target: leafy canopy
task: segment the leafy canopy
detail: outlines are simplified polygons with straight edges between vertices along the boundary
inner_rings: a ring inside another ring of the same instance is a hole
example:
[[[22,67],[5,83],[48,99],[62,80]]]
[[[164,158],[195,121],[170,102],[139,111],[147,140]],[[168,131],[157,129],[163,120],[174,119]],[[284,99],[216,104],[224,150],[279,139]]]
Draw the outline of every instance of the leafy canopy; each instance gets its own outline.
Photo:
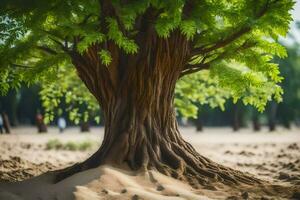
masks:
[[[173,31],[178,30],[191,42],[193,51],[185,69],[182,73],[184,77],[180,79],[177,85],[175,104],[180,112],[188,116],[195,116],[196,108],[193,103],[197,102],[222,107],[226,99],[232,97],[234,101],[241,99],[246,104],[250,104],[262,111],[267,101],[274,97],[277,101],[281,100],[282,90],[278,84],[282,81],[277,64],[272,63],[272,57],[275,55],[281,58],[286,56],[286,51],[277,41],[280,36],[285,36],[288,30],[291,19],[290,11],[295,3],[291,0],[152,0],[113,1],[79,0],[48,0],[44,1],[32,0],[1,0],[0,7],[0,88],[3,95],[11,88],[18,88],[22,84],[29,84],[37,83],[42,85],[43,89],[41,93],[42,99],[51,119],[53,115],[53,111],[64,98],[67,103],[72,104],[69,111],[76,110],[74,104],[86,104],[87,109],[94,110],[97,104],[83,87],[75,72],[70,55],[74,53],[83,54],[92,44],[104,44],[109,41],[115,43],[117,47],[126,53],[134,55],[138,53],[139,47],[135,41],[137,33],[141,30],[137,23],[141,17],[151,11],[155,16],[154,20],[147,22],[153,25],[159,37],[168,38]],[[111,52],[103,48],[98,50],[98,55],[103,65],[108,67],[112,61]],[[105,11],[107,3],[115,11],[108,15]],[[79,112],[72,112],[73,119],[77,118]],[[203,69],[209,69],[209,71],[198,72]],[[184,76],[195,72],[199,73],[192,75]]]

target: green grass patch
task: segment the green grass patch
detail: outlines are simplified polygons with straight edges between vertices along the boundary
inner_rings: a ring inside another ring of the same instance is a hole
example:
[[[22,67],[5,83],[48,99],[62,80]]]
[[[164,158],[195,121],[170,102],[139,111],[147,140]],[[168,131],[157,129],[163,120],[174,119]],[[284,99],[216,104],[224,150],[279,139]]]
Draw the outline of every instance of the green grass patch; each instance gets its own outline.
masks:
[[[78,151],[84,151],[92,149],[95,143],[94,142],[89,140],[77,142],[73,141],[71,141],[64,143],[60,141],[57,139],[50,139],[46,144],[46,150],[61,150]]]

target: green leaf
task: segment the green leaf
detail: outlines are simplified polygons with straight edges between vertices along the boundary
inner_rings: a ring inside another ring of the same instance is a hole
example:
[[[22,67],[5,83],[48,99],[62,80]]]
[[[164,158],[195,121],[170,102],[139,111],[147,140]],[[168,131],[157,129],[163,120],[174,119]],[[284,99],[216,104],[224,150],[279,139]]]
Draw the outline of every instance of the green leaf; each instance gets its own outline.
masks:
[[[108,66],[111,62],[112,60],[110,52],[106,50],[101,50],[99,53],[100,58],[103,65],[104,64],[106,66]]]

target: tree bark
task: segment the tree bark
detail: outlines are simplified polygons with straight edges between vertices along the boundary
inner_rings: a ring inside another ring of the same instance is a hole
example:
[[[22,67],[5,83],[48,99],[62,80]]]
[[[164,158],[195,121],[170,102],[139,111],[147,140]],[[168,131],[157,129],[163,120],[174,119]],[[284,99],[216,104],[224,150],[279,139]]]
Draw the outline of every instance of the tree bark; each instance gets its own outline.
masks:
[[[252,114],[253,115],[252,118],[253,130],[256,131],[256,132],[261,130],[261,126],[259,118],[259,113],[258,115],[257,111],[253,111]]]
[[[73,54],[72,57],[79,76],[91,92],[97,99],[103,111],[105,120],[105,135],[101,146],[98,151],[85,161],[58,172],[55,181],[59,181],[75,173],[104,164],[135,170],[155,170],[172,177],[187,181],[192,185],[205,184],[211,181],[218,181],[230,184],[243,183],[252,184],[260,182],[259,180],[229,168],[219,165],[197,153],[195,149],[180,136],[173,105],[175,85],[190,53],[189,42],[180,33],[175,32],[167,39],[157,37],[154,30],[146,30],[141,32],[137,39],[140,49],[138,55],[127,55],[121,52],[112,44],[108,43],[106,47],[110,50],[114,61],[107,67],[102,65],[97,55],[97,47],[93,46],[83,55]]]
[[[202,110],[200,110],[199,106],[198,108],[197,119],[194,120],[194,122],[196,126],[196,131],[198,132],[202,132],[203,130],[203,123],[202,114],[203,114]]]
[[[80,131],[83,132],[90,132],[90,125],[88,121],[86,122],[81,122],[80,127]]]
[[[240,109],[238,104],[234,104],[233,107],[233,116],[232,125],[233,131],[238,131],[240,128],[241,124],[240,113]]]
[[[272,102],[271,101],[269,110],[268,119],[269,131],[272,132],[276,130],[276,116],[278,104],[276,102]]]
[[[261,130],[261,124],[260,124],[258,116],[254,116],[252,120],[253,124],[253,130],[256,132]]]
[[[8,115],[4,112],[2,113],[3,125],[4,129],[7,134],[10,134],[11,132],[11,128],[9,119]]]
[[[197,119],[196,122],[196,128],[197,132],[202,132],[203,130],[203,124],[201,119]]]

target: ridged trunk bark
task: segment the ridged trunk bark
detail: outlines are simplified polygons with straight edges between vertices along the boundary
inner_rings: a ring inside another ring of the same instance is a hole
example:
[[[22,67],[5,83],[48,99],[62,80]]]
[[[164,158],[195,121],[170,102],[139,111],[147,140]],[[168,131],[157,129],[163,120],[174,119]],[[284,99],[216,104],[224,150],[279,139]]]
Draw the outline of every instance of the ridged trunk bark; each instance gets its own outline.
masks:
[[[180,33],[173,33],[169,39],[161,39],[156,36],[153,31],[147,31],[138,41],[140,49],[138,55],[128,56],[119,51],[112,45],[106,46],[112,53],[113,61],[109,67],[101,67],[96,47],[91,48],[84,56],[73,55],[74,64],[80,77],[99,102],[105,118],[105,133],[102,145],[97,152],[87,160],[57,173],[56,181],[59,181],[77,172],[98,166],[102,164],[109,164],[117,167],[128,168],[135,170],[145,170],[154,169],[166,175],[190,182],[192,184],[207,184],[210,180],[233,184],[241,182],[250,184],[260,182],[258,180],[232,169],[221,166],[198,154],[193,147],[182,138],[179,132],[173,104],[175,85],[185,64],[189,51],[189,43]]]

